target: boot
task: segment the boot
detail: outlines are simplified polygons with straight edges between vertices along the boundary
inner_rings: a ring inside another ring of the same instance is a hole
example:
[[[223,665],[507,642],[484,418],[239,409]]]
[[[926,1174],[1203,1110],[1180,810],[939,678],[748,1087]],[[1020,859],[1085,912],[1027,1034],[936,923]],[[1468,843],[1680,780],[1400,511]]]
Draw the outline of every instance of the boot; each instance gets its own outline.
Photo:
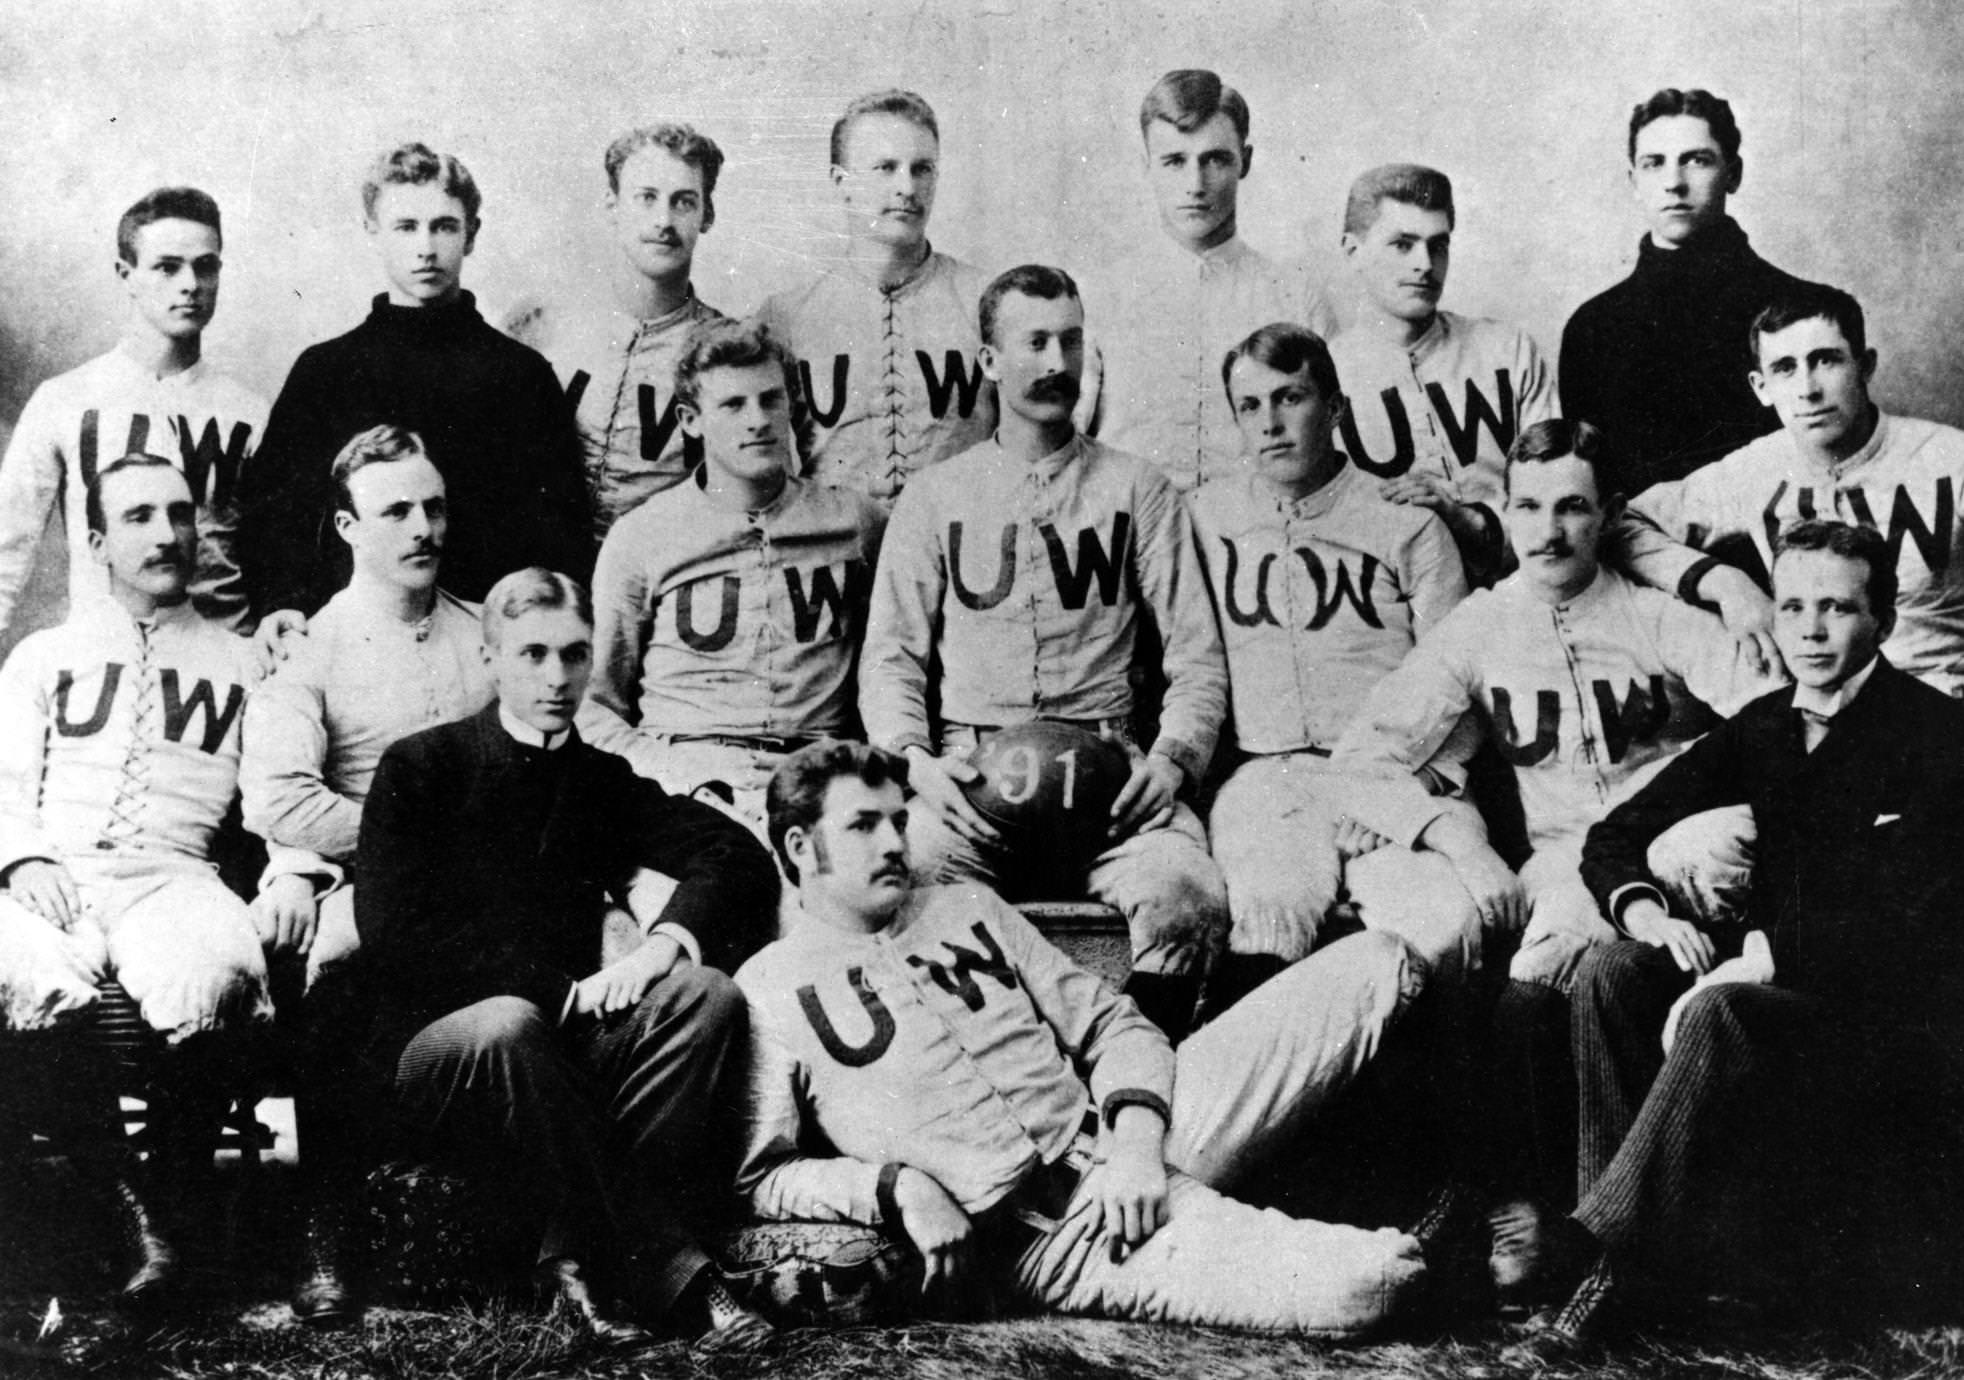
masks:
[[[300,1277],[290,1301],[291,1310],[298,1323],[325,1330],[358,1324],[364,1311],[351,1284],[345,1260],[347,1214],[344,1205],[337,1201],[312,1203],[307,1212]]]
[[[134,1308],[151,1309],[169,1300],[180,1281],[178,1253],[162,1235],[140,1195],[128,1179],[116,1179],[107,1194],[127,1257],[134,1262],[134,1269],[120,1291],[123,1303]]]

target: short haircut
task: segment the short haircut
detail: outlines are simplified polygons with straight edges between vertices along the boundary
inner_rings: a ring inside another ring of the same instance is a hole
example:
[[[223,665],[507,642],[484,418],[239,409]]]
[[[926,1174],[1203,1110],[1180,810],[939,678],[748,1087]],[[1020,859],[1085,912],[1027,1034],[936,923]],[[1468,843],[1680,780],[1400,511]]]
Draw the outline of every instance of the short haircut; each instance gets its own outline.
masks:
[[[1335,404],[1341,393],[1337,371],[1327,344],[1322,337],[1304,326],[1286,322],[1275,322],[1258,329],[1228,350],[1221,365],[1221,379],[1231,407],[1233,400],[1230,379],[1234,365],[1244,356],[1284,374],[1294,374],[1307,367],[1310,380],[1325,404]]]
[[[938,122],[932,108],[924,98],[912,91],[890,88],[860,96],[851,101],[832,127],[829,150],[832,167],[844,167],[848,139],[852,125],[862,117],[879,114],[898,117],[926,131],[939,142]]]
[[[716,368],[745,368],[775,362],[782,372],[795,410],[800,406],[800,392],[792,355],[761,320],[737,321],[714,319],[700,322],[691,328],[674,369],[673,398],[677,405],[700,410],[700,377],[704,371]]]
[[[985,287],[979,301],[978,314],[980,334],[986,344],[995,344],[994,333],[999,305],[1003,298],[1013,293],[1048,300],[1063,298],[1080,301],[1079,289],[1069,274],[1060,269],[1043,265],[1025,264],[1002,273]]]
[[[468,169],[453,155],[436,153],[421,142],[410,142],[386,151],[370,167],[361,189],[365,216],[373,221],[377,201],[384,185],[413,185],[436,184],[444,193],[457,199],[464,207],[468,224],[473,230],[479,222],[481,194]]]
[[[1728,102],[1704,89],[1681,90],[1665,87],[1634,107],[1629,121],[1627,147],[1628,158],[1633,164],[1638,134],[1643,127],[1657,119],[1675,116],[1687,116],[1705,121],[1728,164],[1737,162],[1741,143],[1741,133]]]
[[[1865,588],[1872,613],[1885,620],[1893,620],[1898,592],[1898,577],[1889,541],[1872,528],[1829,520],[1814,519],[1801,522],[1781,533],[1775,544],[1774,559],[1777,587],[1777,568],[1780,557],[1794,551],[1826,552],[1846,559],[1863,562],[1868,570]]]
[[[354,474],[372,464],[393,462],[418,457],[427,458],[427,451],[421,437],[416,433],[398,425],[384,424],[360,432],[347,442],[332,461],[331,472],[336,509],[358,515],[350,490],[350,482]]]
[[[178,466],[168,459],[154,454],[136,451],[124,455],[98,471],[87,485],[85,496],[85,517],[88,531],[105,534],[107,529],[106,512],[102,502],[102,490],[107,480],[117,474],[136,469],[161,467],[182,474]]]
[[[1451,183],[1445,173],[1422,165],[1398,163],[1376,166],[1358,177],[1350,188],[1344,213],[1343,232],[1361,237],[1378,220],[1382,201],[1391,200],[1426,210],[1444,211],[1450,228],[1456,224],[1456,214]]]
[[[570,609],[591,628],[594,620],[590,594],[581,583],[561,573],[535,566],[508,574],[495,583],[486,596],[482,607],[481,626],[485,645],[494,648],[499,646],[504,624],[534,609]]]
[[[1218,114],[1227,115],[1243,145],[1248,142],[1251,124],[1250,108],[1240,93],[1224,84],[1216,73],[1202,69],[1181,69],[1166,73],[1151,88],[1142,102],[1139,117],[1140,135],[1145,138],[1154,121],[1165,121],[1184,133],[1189,133]]]
[[[785,835],[794,827],[810,831],[822,815],[826,792],[832,781],[851,776],[872,787],[893,783],[907,790],[909,765],[904,757],[863,743],[829,739],[805,746],[785,758],[777,767],[766,789],[767,837],[787,877],[796,885],[800,875],[785,848]]]
[[[1596,477],[1599,499],[1605,506],[1613,495],[1607,489],[1605,465],[1612,457],[1608,440],[1602,431],[1587,421],[1572,419],[1551,419],[1531,425],[1519,434],[1508,452],[1506,473],[1509,480],[1515,467],[1522,464],[1544,463],[1572,456],[1589,464]]]
[[[1857,300],[1847,292],[1825,284],[1801,283],[1782,290],[1757,314],[1750,327],[1748,344],[1752,367],[1759,369],[1759,348],[1762,335],[1781,331],[1801,321],[1818,318],[1830,321],[1837,326],[1857,359],[1867,351],[1865,315]]]
[[[223,240],[220,211],[215,199],[201,190],[186,186],[156,188],[128,207],[119,219],[116,231],[116,243],[119,260],[134,266],[137,261],[137,237],[141,228],[161,220],[179,219],[206,225]]]
[[[631,129],[611,142],[602,159],[611,192],[619,194],[621,169],[630,158],[647,148],[658,147],[699,172],[702,181],[705,223],[713,218],[713,196],[725,155],[715,142],[686,123],[661,122]]]

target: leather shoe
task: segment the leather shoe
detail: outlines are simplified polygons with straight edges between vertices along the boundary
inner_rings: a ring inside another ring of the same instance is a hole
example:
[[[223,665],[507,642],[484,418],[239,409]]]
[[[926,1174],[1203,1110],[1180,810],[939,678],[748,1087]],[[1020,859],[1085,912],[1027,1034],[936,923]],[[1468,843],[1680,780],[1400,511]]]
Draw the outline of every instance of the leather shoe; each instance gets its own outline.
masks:
[[[696,1315],[692,1322],[699,1324],[706,1314],[707,1326],[691,1344],[697,1350],[736,1353],[756,1351],[773,1343],[778,1336],[775,1327],[759,1314],[748,1308],[733,1295],[721,1275],[712,1267],[699,1273],[677,1306],[684,1311],[693,1311]]]
[[[1563,1360],[1573,1361],[1594,1352],[1616,1329],[1622,1296],[1607,1253],[1599,1256],[1564,1305],[1539,1312],[1528,1324],[1528,1337],[1506,1351],[1501,1358],[1504,1364],[1520,1366]]]
[[[542,1263],[538,1270],[541,1286],[554,1295],[557,1306],[572,1316],[584,1329],[593,1341],[610,1350],[632,1350],[653,1345],[657,1339],[647,1330],[630,1321],[610,1316],[602,1307],[577,1260],[561,1256]]]
[[[360,1320],[363,1310],[348,1280],[343,1258],[344,1218],[338,1208],[315,1204],[308,1213],[303,1248],[302,1272],[289,1304],[296,1321],[314,1328],[329,1329],[352,1325]]]
[[[125,1250],[133,1263],[132,1272],[120,1291],[124,1306],[141,1310],[155,1309],[173,1298],[180,1281],[178,1253],[162,1235],[144,1202],[130,1181],[118,1179],[110,1189],[110,1199]]]

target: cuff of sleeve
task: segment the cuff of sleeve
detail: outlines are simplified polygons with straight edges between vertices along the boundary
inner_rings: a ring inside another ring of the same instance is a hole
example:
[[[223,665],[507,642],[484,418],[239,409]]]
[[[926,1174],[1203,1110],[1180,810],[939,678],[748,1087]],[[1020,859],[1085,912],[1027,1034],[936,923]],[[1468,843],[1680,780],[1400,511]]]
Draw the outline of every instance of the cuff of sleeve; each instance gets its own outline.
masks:
[[[571,1015],[577,991],[577,984],[568,986],[565,997],[561,1005],[556,1024],[563,1027]]]
[[[1156,740],[1151,749],[1151,753],[1164,757],[1179,767],[1186,777],[1186,786],[1196,786],[1201,780],[1207,765],[1195,747],[1179,738],[1163,735]]]
[[[52,853],[46,853],[29,850],[25,850],[0,859],[0,884],[4,884],[15,868],[29,861],[39,861],[53,864],[59,862]]]
[[[1140,1106],[1156,1112],[1166,1126],[1170,1127],[1171,1121],[1170,1107],[1166,1099],[1155,1092],[1141,1088],[1120,1088],[1106,1095],[1100,1108],[1100,1115],[1106,1130],[1112,1129],[1119,1112],[1129,1106]]]
[[[1679,580],[1676,593],[1680,601],[1709,611],[1716,611],[1716,605],[1698,595],[1698,587],[1704,576],[1722,563],[1715,556],[1706,555],[1697,560],[1685,570]]]
[[[312,881],[316,895],[323,895],[341,884],[346,878],[345,869],[305,849],[269,844],[267,864],[258,880],[259,889],[263,891],[272,881],[285,876],[304,876]]]
[[[693,964],[700,966],[703,962],[700,944],[696,937],[684,926],[671,922],[663,922],[655,925],[649,931],[650,936],[666,936],[672,938],[681,948]]]
[[[904,755],[909,749],[918,749],[930,756],[936,755],[932,744],[925,735],[907,734],[887,741],[883,746],[886,751],[898,755]]]
[[[1617,931],[1626,938],[1630,937],[1623,923],[1623,914],[1628,905],[1639,899],[1650,899],[1668,910],[1668,903],[1659,888],[1647,882],[1626,883],[1611,892],[1605,909],[1609,920]]]

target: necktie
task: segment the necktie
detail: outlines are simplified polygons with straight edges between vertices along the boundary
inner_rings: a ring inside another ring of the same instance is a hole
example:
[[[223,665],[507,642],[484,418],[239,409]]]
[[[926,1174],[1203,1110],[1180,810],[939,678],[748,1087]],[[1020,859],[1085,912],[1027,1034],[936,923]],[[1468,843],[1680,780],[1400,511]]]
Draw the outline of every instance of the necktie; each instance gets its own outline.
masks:
[[[1832,717],[1809,709],[1801,708],[1799,711],[1803,735],[1803,745],[1806,752],[1811,753],[1826,737],[1832,723]]]

